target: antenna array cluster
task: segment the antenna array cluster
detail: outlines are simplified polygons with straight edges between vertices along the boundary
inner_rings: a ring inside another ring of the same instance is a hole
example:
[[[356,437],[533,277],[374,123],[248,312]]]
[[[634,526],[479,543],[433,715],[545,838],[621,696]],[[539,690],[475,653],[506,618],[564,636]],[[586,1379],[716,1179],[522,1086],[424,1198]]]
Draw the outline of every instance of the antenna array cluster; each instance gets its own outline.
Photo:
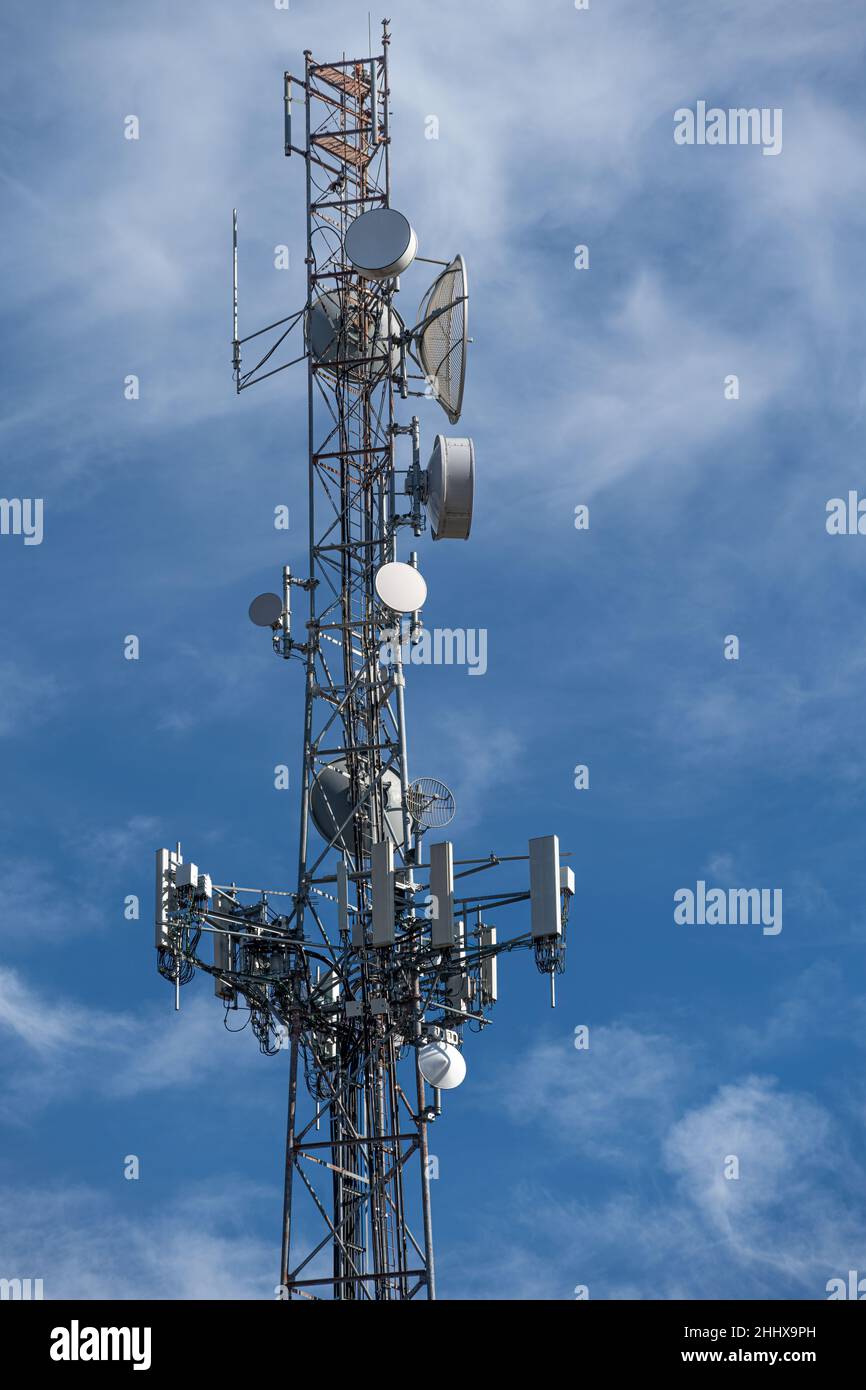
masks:
[[[453,842],[437,837],[456,812],[452,792],[437,777],[409,777],[402,642],[384,640],[407,621],[411,640],[420,637],[427,591],[415,551],[403,562],[396,556],[401,532],[438,539],[468,539],[472,520],[476,452],[470,438],[436,435],[428,466],[421,468],[420,417],[398,421],[397,404],[414,396],[432,398],[455,425],[462,412],[468,340],[468,275],[461,255],[442,261],[410,328],[395,305],[404,277],[422,258],[411,221],[390,205],[389,29],[385,21],[377,56],[319,64],[306,52],[303,79],[284,74],[285,155],[302,157],[306,173],[307,298],[301,310],[245,338],[238,337],[237,216],[233,217],[233,368],[238,392],[303,360],[308,373],[309,568],[302,580],[284,565],[280,593],[261,594],[249,605],[252,622],[271,631],[274,652],[303,666],[306,690],[297,887],[293,891],[217,884],[175,849],[157,851],[156,938],[159,970],[179,994],[197,971],[210,976],[227,1015],[244,1010],[264,1052],[289,1051],[289,1087],[280,1287],[284,1296],[346,1300],[436,1297],[427,1130],[442,1111],[441,1094],[463,1081],[465,1035],[483,1028],[497,999],[499,956],[526,947],[551,983],[564,966],[566,922],[575,882],[554,834],[530,839],[526,855],[455,859]],[[502,909],[528,903],[528,923],[506,938],[498,924]],[[485,893],[488,872],[505,863],[522,882]],[[252,367],[242,371],[242,348],[266,334],[276,335]],[[299,354],[275,366],[275,354],[295,330],[303,335]],[[293,627],[292,593],[299,588],[306,601],[302,638]],[[303,143],[295,143],[293,112],[303,108]],[[308,1210],[299,1230],[297,1203],[303,1193]]]

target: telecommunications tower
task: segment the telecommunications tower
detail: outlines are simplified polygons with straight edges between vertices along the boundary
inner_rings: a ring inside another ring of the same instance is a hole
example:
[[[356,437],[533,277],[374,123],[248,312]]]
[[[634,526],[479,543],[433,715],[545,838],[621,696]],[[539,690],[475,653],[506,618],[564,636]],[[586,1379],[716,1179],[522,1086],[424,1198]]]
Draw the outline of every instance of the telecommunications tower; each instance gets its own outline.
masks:
[[[308,376],[309,568],[302,578],[283,568],[279,593],[259,595],[249,607],[252,621],[271,632],[275,655],[303,669],[305,686],[298,870],[295,891],[218,885],[176,849],[157,851],[156,941],[159,971],[179,992],[198,970],[210,976],[226,1011],[244,1010],[264,1052],[290,1054],[279,1296],[359,1301],[435,1298],[428,1130],[442,1112],[442,1094],[465,1077],[464,1035],[482,1029],[497,998],[498,956],[526,946],[550,981],[564,968],[566,918],[575,883],[552,833],[529,840],[528,854],[459,859],[441,834],[456,809],[450,790],[435,777],[410,778],[405,701],[405,653],[425,638],[421,614],[427,591],[415,553],[398,560],[401,537],[466,540],[471,526],[475,459],[471,439],[438,434],[422,468],[419,416],[398,420],[401,403],[426,397],[456,425],[461,415],[467,348],[467,274],[461,255],[443,262],[421,257],[411,222],[391,205],[389,31],[385,20],[378,55],[318,64],[307,50],[303,78],[284,74],[285,154],[305,162],[307,302],[296,313],[244,338],[238,337],[237,218],[233,219],[233,367],[238,392],[303,360]],[[415,261],[436,268],[411,327],[397,307],[403,277]],[[509,938],[496,926],[501,908],[529,902],[529,919]],[[481,873],[503,864],[524,882],[492,892]],[[275,336],[251,369],[242,370],[241,348],[268,333]],[[296,329],[299,352],[276,366],[275,353]]]

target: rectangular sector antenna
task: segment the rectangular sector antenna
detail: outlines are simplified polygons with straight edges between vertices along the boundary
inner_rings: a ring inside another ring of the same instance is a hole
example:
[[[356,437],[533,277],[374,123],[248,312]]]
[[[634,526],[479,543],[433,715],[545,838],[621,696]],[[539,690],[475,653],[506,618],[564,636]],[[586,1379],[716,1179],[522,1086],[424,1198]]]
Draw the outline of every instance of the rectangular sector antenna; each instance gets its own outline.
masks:
[[[230,972],[234,967],[234,937],[223,930],[213,931],[213,961],[216,971]],[[214,992],[216,997],[233,1002],[235,995],[233,987],[218,977],[214,977]],[[213,913],[221,915],[230,915],[232,906],[236,905],[233,900],[218,892],[215,896]]]
[[[483,957],[481,967],[481,984],[484,1003],[492,1004],[496,1002],[498,997],[497,978],[497,967],[498,963],[496,954]],[[497,932],[495,926],[486,926],[481,929],[481,943],[482,951],[497,947]]]
[[[393,944],[395,939],[395,897],[393,843],[390,838],[373,844],[371,851],[372,936],[372,946],[387,946]]]
[[[222,971],[231,971],[233,967],[231,937],[225,932],[214,932],[214,964],[216,969]],[[215,976],[214,991],[216,997],[229,1001],[233,1001],[235,996],[234,988],[227,982]]]
[[[344,941],[349,932],[348,872],[345,860],[339,859],[336,868],[338,916],[338,929]],[[358,944],[355,940],[353,923],[352,944]]]
[[[453,901],[454,894],[453,844],[449,841],[430,845],[430,886],[431,906],[433,914],[431,920],[431,945],[445,947],[453,945],[454,938]]]
[[[328,1061],[336,1060],[337,1050],[336,1019],[338,1008],[340,989],[339,977],[333,972],[329,972],[322,983],[322,989],[323,1001],[333,1026],[319,1036],[323,1058]]]
[[[195,891],[198,886],[198,867],[194,863],[190,862],[185,864],[178,864],[175,873],[175,886],[179,888],[182,887],[190,887]]]
[[[560,860],[558,835],[550,835],[529,840],[530,865],[531,932],[533,939],[538,940],[561,935],[560,895]]]
[[[180,862],[180,857],[167,849],[156,850],[155,933],[155,947],[162,948],[170,945],[170,937],[168,923],[168,915],[174,906],[174,890],[171,877],[172,871],[176,870]]]
[[[464,965],[465,953],[465,926],[463,921],[457,921],[455,930],[456,958],[459,967],[448,974],[447,981],[447,995],[450,1009],[459,1013],[464,1013],[467,1009],[467,1000],[470,994],[469,980],[465,973]]]

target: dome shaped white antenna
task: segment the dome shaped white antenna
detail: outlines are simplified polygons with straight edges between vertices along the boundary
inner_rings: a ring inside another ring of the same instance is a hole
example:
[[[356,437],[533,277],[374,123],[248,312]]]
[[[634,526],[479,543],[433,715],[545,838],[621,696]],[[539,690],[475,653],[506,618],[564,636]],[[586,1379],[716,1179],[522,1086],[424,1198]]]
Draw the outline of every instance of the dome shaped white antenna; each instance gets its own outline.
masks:
[[[413,613],[422,607],[427,597],[427,585],[422,576],[414,566],[400,562],[391,562],[382,566],[377,572],[375,578],[375,589],[383,604],[394,612],[404,614]]]
[[[353,221],[349,227],[344,240],[344,251],[358,273],[369,279],[380,281],[399,276],[414,260],[417,250],[417,237],[408,220],[396,209],[385,207],[367,211]]]
[[[435,1089],[449,1090],[458,1087],[466,1077],[466,1063],[462,1053],[453,1045],[443,1041],[427,1042],[419,1049],[418,1058],[419,1068],[424,1079]]]

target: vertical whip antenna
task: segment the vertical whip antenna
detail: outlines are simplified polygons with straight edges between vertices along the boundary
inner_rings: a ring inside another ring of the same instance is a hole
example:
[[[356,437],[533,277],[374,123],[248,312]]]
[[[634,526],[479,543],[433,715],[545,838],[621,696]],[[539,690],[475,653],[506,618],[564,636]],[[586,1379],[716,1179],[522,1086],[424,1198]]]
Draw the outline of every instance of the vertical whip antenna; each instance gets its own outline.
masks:
[[[233,209],[232,218],[232,279],[233,367],[237,389],[240,390],[240,346],[238,332],[238,242],[237,209]]]

